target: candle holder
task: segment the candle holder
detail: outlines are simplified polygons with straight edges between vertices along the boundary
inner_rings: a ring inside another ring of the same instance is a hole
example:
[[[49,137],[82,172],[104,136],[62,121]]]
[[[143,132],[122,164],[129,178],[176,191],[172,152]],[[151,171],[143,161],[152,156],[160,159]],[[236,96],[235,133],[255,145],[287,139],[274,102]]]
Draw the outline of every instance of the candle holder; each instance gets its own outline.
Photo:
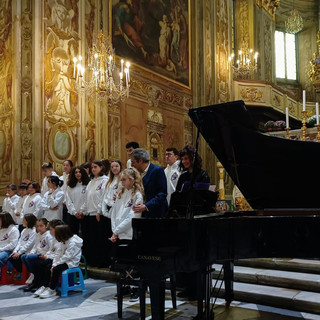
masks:
[[[306,126],[307,112],[308,111],[302,111],[302,129],[301,127],[302,135],[302,139],[300,140],[305,141],[306,141],[306,128],[307,130]]]
[[[316,136],[317,142],[320,142],[320,125],[318,124],[315,125],[315,126],[317,129],[317,135]]]
[[[286,138],[289,139],[290,139],[290,132],[291,128],[289,127],[287,127],[285,128],[286,132]]]

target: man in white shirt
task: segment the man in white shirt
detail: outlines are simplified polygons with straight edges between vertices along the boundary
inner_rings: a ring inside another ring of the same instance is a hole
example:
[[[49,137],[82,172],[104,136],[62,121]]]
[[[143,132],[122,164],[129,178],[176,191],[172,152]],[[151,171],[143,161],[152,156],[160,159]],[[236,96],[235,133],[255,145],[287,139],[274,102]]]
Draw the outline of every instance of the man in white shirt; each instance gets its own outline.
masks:
[[[170,203],[171,193],[175,192],[177,183],[181,172],[180,167],[179,153],[177,149],[175,148],[167,148],[165,154],[165,160],[167,164],[167,166],[165,170],[166,180],[167,178],[167,201],[169,205]]]
[[[129,158],[127,162],[127,168],[131,168],[132,167],[131,162],[130,156],[133,150],[139,148],[139,143],[135,142],[136,141],[131,141],[126,144],[126,151]]]

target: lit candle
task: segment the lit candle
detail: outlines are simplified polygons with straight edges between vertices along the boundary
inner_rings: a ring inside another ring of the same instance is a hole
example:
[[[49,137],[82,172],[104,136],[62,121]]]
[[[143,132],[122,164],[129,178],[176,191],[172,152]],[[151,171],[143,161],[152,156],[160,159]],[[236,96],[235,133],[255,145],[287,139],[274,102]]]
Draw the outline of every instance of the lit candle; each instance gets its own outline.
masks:
[[[307,91],[303,90],[303,110],[301,111],[306,111],[306,92]]]
[[[121,59],[121,72],[123,75],[123,69],[124,61],[125,60]]]
[[[288,107],[286,107],[286,128],[289,128],[289,114]]]
[[[316,122],[318,126],[319,124],[319,104],[320,103],[316,102]]]
[[[77,59],[75,56],[73,59],[74,64],[73,77],[74,78],[75,78],[76,68]]]
[[[126,62],[127,72],[128,82],[130,82],[130,73],[129,69],[130,67],[130,63],[128,62]]]

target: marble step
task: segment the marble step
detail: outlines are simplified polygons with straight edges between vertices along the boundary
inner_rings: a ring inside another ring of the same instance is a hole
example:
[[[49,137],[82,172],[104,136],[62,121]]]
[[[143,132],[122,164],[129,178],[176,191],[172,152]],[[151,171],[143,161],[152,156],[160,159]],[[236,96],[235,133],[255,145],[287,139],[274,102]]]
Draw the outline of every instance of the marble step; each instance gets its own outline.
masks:
[[[303,312],[308,312],[314,314],[320,314],[320,293],[317,293],[300,290],[262,285],[234,282],[234,300],[238,301],[283,308],[284,309],[293,310]],[[224,283],[222,286],[219,297],[224,298]]]
[[[240,266],[252,267],[256,268],[265,269],[272,269],[307,273],[320,274],[320,260],[295,259],[283,258],[259,258],[255,259],[244,259],[235,261],[235,265]]]
[[[258,284],[293,289],[310,291],[315,292],[320,292],[320,276],[316,274],[276,270],[264,269],[238,266],[234,266],[234,281],[238,282]],[[221,265],[214,265],[215,270],[212,275],[215,280],[217,278],[221,269]]]

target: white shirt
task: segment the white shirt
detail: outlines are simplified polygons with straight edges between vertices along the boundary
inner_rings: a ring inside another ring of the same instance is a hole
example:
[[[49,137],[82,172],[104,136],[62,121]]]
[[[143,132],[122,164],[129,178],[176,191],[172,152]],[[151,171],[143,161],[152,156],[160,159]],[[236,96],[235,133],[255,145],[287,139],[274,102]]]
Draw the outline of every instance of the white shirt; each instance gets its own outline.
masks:
[[[143,179],[144,175],[145,177],[148,171],[150,166],[150,162],[149,162],[147,167],[146,168],[141,174],[141,179],[142,177]]]
[[[16,221],[15,216],[16,218],[15,213],[16,207],[20,197],[16,194],[11,197],[6,197],[3,202],[2,211],[3,212],[9,212],[11,215],[14,221]]]
[[[127,168],[131,168],[132,167],[131,160],[132,159],[128,159],[127,164],[126,163]]]
[[[57,241],[53,236],[52,239],[49,249],[46,254],[47,259],[49,259],[53,260],[58,253],[61,243]]]
[[[133,206],[137,205],[139,203],[143,203],[143,198],[142,194],[138,191],[132,196],[132,190],[125,189],[124,193],[121,196],[121,198],[117,197],[114,205],[110,211],[111,218],[111,222],[112,230],[114,234],[118,235],[119,239],[123,239],[132,240],[133,231],[132,228],[132,218],[141,217],[141,214],[135,214],[133,210]]]
[[[81,207],[84,205],[86,198],[86,190],[87,186],[82,184],[81,182],[78,182],[74,188],[71,188],[69,185],[66,189],[66,195],[65,193],[66,198],[65,200],[69,215],[74,215],[79,212],[81,211]]]
[[[49,221],[56,219],[58,219],[62,220],[63,212],[64,193],[59,186],[52,194],[49,194],[49,191],[46,192],[41,202],[41,207],[44,212],[43,215],[44,219],[45,218]],[[58,210],[53,210],[49,208],[53,208],[57,207],[58,205]]]
[[[41,204],[42,198],[40,194],[41,193],[35,193],[32,195],[28,195],[24,201],[21,213],[22,217],[27,214],[34,214],[38,219],[42,217],[43,209],[42,211]]]
[[[34,245],[30,252],[30,254],[35,254],[46,255],[46,254],[50,247],[52,240],[52,236],[51,236],[49,231],[46,231],[46,232],[42,234],[38,233],[36,234],[35,241]]]
[[[106,186],[107,183],[109,178],[104,175],[97,178],[93,178],[89,183],[87,187],[86,192],[85,202],[83,206],[81,208],[81,212],[85,213],[86,215],[90,215],[92,216],[102,212],[102,202]]]
[[[78,266],[80,261],[82,251],[81,249],[83,242],[83,241],[79,236],[75,235],[74,235],[64,243],[62,242],[57,252],[54,257],[52,265],[54,267],[61,264],[66,263],[68,266],[68,268],[73,268]]]
[[[175,192],[178,180],[181,173],[179,166],[180,164],[180,160],[177,160],[175,163],[170,166],[168,164],[165,170],[164,169],[167,181],[167,201],[169,205],[170,203],[171,194],[174,192]]]
[[[64,193],[66,194],[66,190],[68,186],[68,184],[69,174],[68,174],[64,172],[63,173],[62,177],[61,175],[59,179],[63,181],[64,182],[61,188]],[[64,204],[66,200],[65,198],[64,202]]]
[[[26,201],[27,195],[26,195],[22,197],[20,196],[18,201],[16,207],[14,214],[14,219],[17,224],[20,225],[22,224],[23,217],[22,214],[22,210],[25,199]],[[21,214],[18,216],[15,214],[19,212]]]
[[[26,254],[30,252],[34,245],[36,237],[36,229],[34,228],[26,228],[22,230],[18,243],[13,252],[21,254],[27,253]]]
[[[19,237],[19,231],[16,225],[11,225],[7,228],[0,228],[0,252],[7,251],[13,251],[16,246],[17,246]]]
[[[43,197],[44,195],[48,190],[49,189],[47,184],[48,180],[48,177],[44,177],[41,188],[41,196]],[[51,176],[55,176],[59,177],[57,173],[54,171],[52,171]]]
[[[110,218],[108,207],[112,207],[114,204],[118,193],[121,186],[121,184],[120,179],[118,182],[118,178],[116,175],[113,180],[108,186],[105,191],[102,204],[102,213],[105,217],[109,217]]]

